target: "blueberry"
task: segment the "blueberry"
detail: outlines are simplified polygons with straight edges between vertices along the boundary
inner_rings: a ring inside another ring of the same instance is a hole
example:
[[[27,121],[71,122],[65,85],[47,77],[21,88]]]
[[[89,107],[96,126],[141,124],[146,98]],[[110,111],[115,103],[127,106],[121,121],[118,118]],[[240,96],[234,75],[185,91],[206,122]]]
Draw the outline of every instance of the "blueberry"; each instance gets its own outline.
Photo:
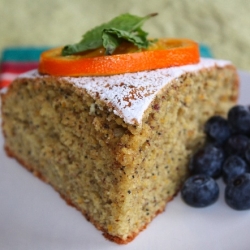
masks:
[[[219,189],[218,185],[214,179],[208,176],[204,175],[196,175],[189,177],[185,182],[182,188],[181,193],[182,198],[184,202],[193,207],[205,207],[215,203],[219,196]]]
[[[250,209],[250,175],[249,173],[245,173],[231,180],[226,187],[225,192],[225,200],[228,205],[232,208],[238,210],[243,210]]]
[[[225,147],[224,148],[227,156],[234,154],[241,156],[243,158],[245,158],[245,152],[250,141],[248,137],[243,135],[234,135],[230,137],[225,145]]]
[[[249,143],[246,148],[245,151],[245,157],[249,164],[250,162],[250,143]]]
[[[219,145],[221,145],[230,137],[231,133],[230,127],[228,121],[224,118],[220,116],[213,116],[206,122],[205,127],[205,132],[211,140],[215,142]]]
[[[250,111],[248,107],[240,105],[237,105],[235,106],[229,110],[228,115],[228,121],[235,133],[249,135],[250,133]]]
[[[224,153],[222,149],[214,146],[213,144],[209,144],[204,147],[195,153],[191,159],[189,166],[189,167],[191,174],[204,174],[214,178],[216,178],[220,177],[222,168],[222,165],[224,161]]]
[[[236,155],[230,155],[225,161],[222,167],[222,175],[225,182],[226,183],[227,183],[232,179],[233,179],[242,174],[249,172],[249,167],[247,163],[240,157]]]

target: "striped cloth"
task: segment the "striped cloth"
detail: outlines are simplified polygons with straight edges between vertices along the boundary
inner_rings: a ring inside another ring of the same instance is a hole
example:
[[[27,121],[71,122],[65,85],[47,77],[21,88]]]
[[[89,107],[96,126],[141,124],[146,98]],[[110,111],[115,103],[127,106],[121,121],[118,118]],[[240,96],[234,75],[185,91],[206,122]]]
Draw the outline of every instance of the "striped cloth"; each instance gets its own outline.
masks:
[[[20,74],[30,70],[35,69],[38,67],[39,58],[41,53],[49,48],[47,47],[9,47],[11,48],[6,48],[2,53],[0,64],[0,89],[7,86]]]
[[[30,70],[38,68],[39,58],[41,53],[50,47],[11,47],[6,49],[2,52],[2,56],[0,62],[0,89],[6,87],[20,74]],[[200,45],[200,53],[202,57],[212,57],[211,51],[208,47],[204,45]]]

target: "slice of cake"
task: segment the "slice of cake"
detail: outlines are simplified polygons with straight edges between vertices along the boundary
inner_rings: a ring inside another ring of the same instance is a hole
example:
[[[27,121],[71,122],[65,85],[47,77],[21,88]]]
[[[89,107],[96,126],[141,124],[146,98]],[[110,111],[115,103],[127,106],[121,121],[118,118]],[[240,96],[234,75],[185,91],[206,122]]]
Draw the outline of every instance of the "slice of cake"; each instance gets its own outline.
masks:
[[[99,229],[103,231],[105,237],[118,243],[126,243],[132,240],[156,215],[164,210],[166,203],[174,197],[188,174],[187,164],[190,156],[204,141],[203,125],[208,118],[214,114],[225,115],[229,108],[235,104],[238,96],[238,77],[235,69],[229,62],[202,58],[198,64],[110,76],[94,77],[57,77],[41,75],[35,70],[22,75],[12,83],[7,93],[2,96],[2,126],[5,139],[5,149],[8,155],[17,159],[21,164],[40,178],[54,187],[67,202],[77,208]]]

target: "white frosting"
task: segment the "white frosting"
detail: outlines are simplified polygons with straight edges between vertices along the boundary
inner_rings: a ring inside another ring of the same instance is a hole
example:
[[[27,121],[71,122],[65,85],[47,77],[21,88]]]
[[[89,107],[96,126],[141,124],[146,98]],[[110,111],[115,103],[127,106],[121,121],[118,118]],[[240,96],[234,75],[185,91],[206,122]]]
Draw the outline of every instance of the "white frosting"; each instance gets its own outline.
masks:
[[[210,68],[215,66],[222,67],[232,64],[229,61],[201,58],[200,62],[196,64],[181,66],[134,73],[128,73],[119,75],[90,77],[61,77],[64,79],[72,83],[75,87],[85,89],[89,95],[90,95],[95,99],[97,96],[109,106],[113,108],[113,112],[124,120],[127,124],[139,124],[142,122],[143,114],[155,97],[158,92],[165,86],[175,79],[188,72],[197,72],[204,68]],[[42,77],[36,70],[21,75],[18,77]]]

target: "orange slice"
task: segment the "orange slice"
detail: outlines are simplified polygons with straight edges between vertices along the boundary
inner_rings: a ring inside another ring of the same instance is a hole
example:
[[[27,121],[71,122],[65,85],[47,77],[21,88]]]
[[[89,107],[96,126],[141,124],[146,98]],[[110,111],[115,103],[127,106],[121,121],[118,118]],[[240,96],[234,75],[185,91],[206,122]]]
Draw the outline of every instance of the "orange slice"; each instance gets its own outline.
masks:
[[[183,39],[160,39],[146,50],[140,50],[134,47],[134,45],[123,44],[117,49],[113,55],[105,55],[103,48],[79,54],[67,56],[62,56],[61,54],[62,48],[57,48],[46,51],[41,54],[39,65],[39,72],[42,74],[47,74],[57,76],[83,76],[110,75],[149,70],[197,63],[199,62],[199,48],[197,43],[191,40]]]

